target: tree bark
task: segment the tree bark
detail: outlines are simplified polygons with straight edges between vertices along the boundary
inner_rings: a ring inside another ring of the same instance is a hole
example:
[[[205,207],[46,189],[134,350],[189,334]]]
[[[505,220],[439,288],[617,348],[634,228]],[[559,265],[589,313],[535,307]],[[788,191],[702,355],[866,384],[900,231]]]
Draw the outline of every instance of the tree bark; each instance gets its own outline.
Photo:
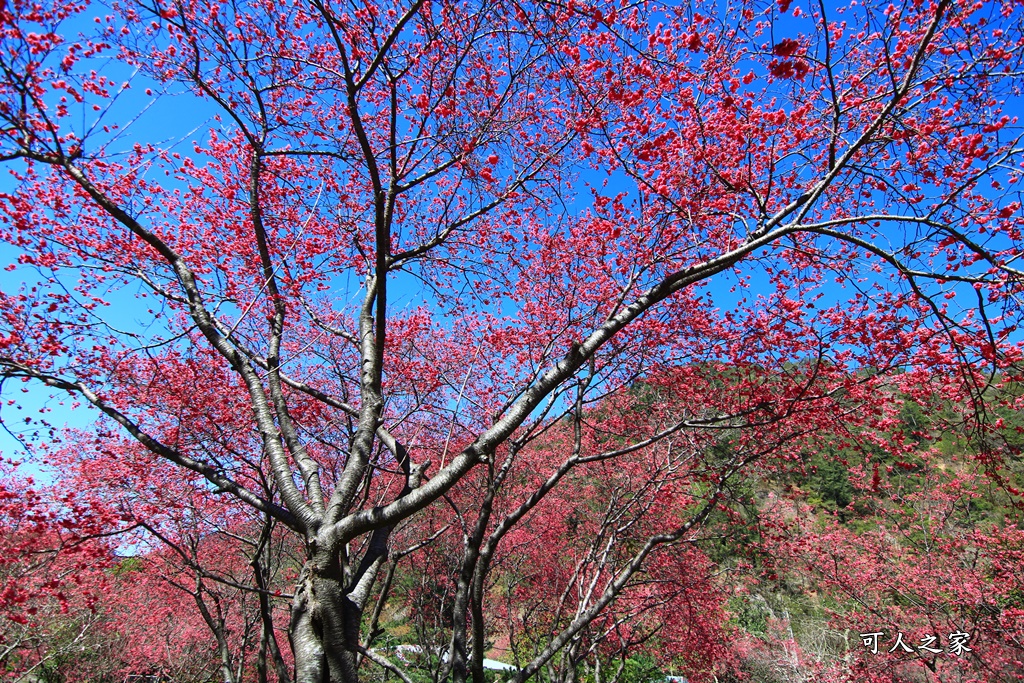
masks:
[[[303,568],[296,587],[291,612],[291,618],[289,628],[289,636],[294,658],[294,678],[296,683],[324,683],[325,668],[324,649],[317,615],[319,608],[310,575],[309,562]]]

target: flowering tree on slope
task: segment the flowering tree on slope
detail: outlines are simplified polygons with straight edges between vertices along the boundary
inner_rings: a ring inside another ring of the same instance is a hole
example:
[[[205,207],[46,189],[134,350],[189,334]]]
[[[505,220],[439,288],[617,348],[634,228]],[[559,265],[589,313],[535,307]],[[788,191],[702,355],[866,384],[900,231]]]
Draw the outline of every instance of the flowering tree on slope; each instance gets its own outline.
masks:
[[[670,436],[685,434],[689,457],[709,462],[700,491],[596,578],[594,597],[516,675],[524,681],[575,639],[611,604],[658,549],[690,540],[743,472],[829,420],[882,416],[891,382],[936,389],[978,404],[986,381],[1020,357],[1013,339],[1020,285],[1019,128],[1008,110],[1019,93],[1021,9],[1013,3],[920,2],[908,7],[754,2],[665,4],[476,2],[292,3],[123,2],[88,35],[75,36],[86,8],[13,0],[0,9],[0,155],[15,182],[3,195],[0,231],[27,283],[0,293],[0,366],[6,380],[34,381],[94,407],[119,434],[203,481],[208,495],[226,497],[290,528],[306,553],[291,607],[290,639],[297,681],[355,681],[369,661],[409,680],[402,668],[369,647],[365,626],[396,528],[451,500],[465,522],[444,678],[482,680],[484,579],[501,540],[571,471],[600,461],[616,466]],[[121,89],[100,60],[117,60],[139,70],[157,92],[177,88],[220,113],[199,137],[167,129],[141,140]],[[688,402],[618,440],[589,442],[582,427],[598,399],[626,400],[636,379],[675,374],[687,380]],[[578,425],[567,449],[542,462],[543,479],[514,502],[500,500],[523,471],[537,472],[529,447],[555,424]]]
[[[96,664],[81,655],[101,641],[102,619],[97,604],[108,583],[104,570],[112,565],[112,550],[103,539],[103,533],[117,527],[119,521],[101,506],[93,505],[75,492],[57,492],[39,487],[30,478],[21,476],[16,467],[7,462],[0,462],[0,666],[11,681],[33,680],[69,660],[77,660],[77,666],[84,674],[94,669]]]

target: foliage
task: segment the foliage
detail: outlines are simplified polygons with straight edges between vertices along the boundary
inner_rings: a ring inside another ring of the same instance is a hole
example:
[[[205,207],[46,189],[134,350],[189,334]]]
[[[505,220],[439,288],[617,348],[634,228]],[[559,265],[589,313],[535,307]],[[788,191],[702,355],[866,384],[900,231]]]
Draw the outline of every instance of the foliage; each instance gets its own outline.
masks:
[[[665,3],[396,0],[386,2],[119,0],[111,7],[13,0],[0,5],[0,159],[9,173],[0,193],[0,240],[11,263],[0,293],[0,380],[11,408],[23,408],[21,382],[98,411],[94,429],[63,435],[35,417],[18,427],[56,474],[47,502],[11,484],[9,605],[30,602],[22,588],[38,570],[43,601],[61,601],[62,562],[78,563],[59,529],[66,520],[82,550],[110,533],[139,552],[137,571],[96,575],[110,589],[101,617],[124,641],[118,673],[306,683],[356,683],[361,678],[484,683],[484,656],[497,646],[516,661],[515,681],[630,678],[641,656],[699,682],[753,670],[786,681],[808,676],[901,676],[919,663],[836,657],[836,637],[806,638],[821,610],[834,612],[834,634],[863,615],[918,633],[929,619],[978,629],[989,651],[970,672],[1010,672],[1015,655],[1016,531],[1019,469],[1021,226],[1020,82],[1024,9],[1017,2],[826,3],[754,0]],[[776,582],[760,637],[732,630],[725,606],[762,582]],[[405,628],[421,654],[411,665],[382,648],[389,625]],[[146,637],[131,636],[130,608],[145,602]],[[920,590],[902,591],[895,582],[925,567]],[[828,608],[789,599],[814,585]],[[175,117],[149,118],[172,95],[181,103]],[[95,530],[60,512],[80,507],[96,520]],[[861,591],[849,571],[875,579]],[[926,676],[950,668],[922,660]]]
[[[105,570],[111,563],[111,548],[94,538],[118,523],[107,512],[71,493],[60,494],[36,485],[32,478],[20,476],[15,464],[0,461],[0,670],[13,681],[50,680],[55,672],[73,663],[82,676],[92,675],[103,668],[100,659],[111,644],[101,636],[100,605],[103,593],[109,587]]]

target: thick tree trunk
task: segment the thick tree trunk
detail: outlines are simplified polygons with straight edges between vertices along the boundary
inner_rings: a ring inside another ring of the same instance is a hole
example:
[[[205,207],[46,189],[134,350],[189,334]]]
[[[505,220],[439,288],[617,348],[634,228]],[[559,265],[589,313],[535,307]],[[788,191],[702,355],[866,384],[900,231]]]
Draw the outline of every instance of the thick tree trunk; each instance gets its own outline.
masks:
[[[319,575],[314,578],[313,584],[319,607],[319,617],[324,656],[327,667],[327,675],[323,683],[357,683],[358,679],[356,649],[358,645],[360,616],[344,590],[340,577],[329,571],[327,575]]]
[[[335,559],[325,564],[309,561],[302,571],[293,602],[289,634],[295,660],[295,683],[358,683],[358,654],[360,650],[360,625],[362,620],[363,608],[344,587],[339,562]]]
[[[324,683],[326,670],[323,645],[318,615],[319,609],[310,574],[309,564],[303,567],[296,588],[291,610],[291,618],[289,628],[289,635],[294,657],[295,683]]]

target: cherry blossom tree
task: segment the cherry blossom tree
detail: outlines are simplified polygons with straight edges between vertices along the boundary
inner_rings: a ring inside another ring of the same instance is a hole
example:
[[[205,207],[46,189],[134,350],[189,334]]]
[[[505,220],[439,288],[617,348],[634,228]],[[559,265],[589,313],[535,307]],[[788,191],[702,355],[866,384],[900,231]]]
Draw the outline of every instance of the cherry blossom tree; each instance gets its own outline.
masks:
[[[285,638],[282,628],[287,624],[283,600],[252,579],[254,571],[261,571],[261,580],[267,574],[261,564],[249,562],[245,551],[265,553],[266,548],[256,548],[228,536],[244,530],[223,530],[204,539],[183,537],[165,538],[168,547],[155,549],[140,556],[124,560],[117,575],[117,592],[105,601],[104,624],[107,639],[124,644],[111,659],[111,669],[119,679],[127,675],[165,675],[174,680],[215,680],[231,683],[243,681],[290,681],[289,667],[278,641]],[[273,617],[279,618],[276,630]]]
[[[274,519],[234,505],[222,497],[210,496],[207,487],[170,463],[154,461],[136,442],[90,439],[88,432],[71,433],[49,446],[45,461],[59,472],[62,483],[89,492],[90,498],[115,511],[126,532],[118,536],[125,557],[117,564],[110,581],[116,588],[103,603],[103,628],[109,639],[122,643],[115,657],[110,657],[110,670],[115,676],[164,674],[176,680],[204,680],[214,677],[226,683],[248,680],[289,680],[288,652],[281,647],[288,621],[284,600],[296,575],[295,544],[278,529]]]
[[[102,535],[117,525],[106,513],[69,492],[53,496],[53,492],[39,486],[29,477],[20,476],[17,467],[7,462],[0,462],[0,664],[6,676],[15,681],[32,681],[44,672],[59,668],[68,661],[76,661],[83,674],[94,668],[89,656],[101,642],[102,616],[96,605],[107,584],[104,570],[112,564],[112,549],[102,541]]]
[[[944,469],[925,466],[940,455],[927,449],[915,455],[913,465],[885,475],[872,496],[877,507],[859,530],[828,516],[822,518],[798,512],[782,520],[779,505],[770,511],[766,542],[780,577],[808,579],[828,605],[828,627],[850,641],[841,653],[806,657],[797,668],[801,676],[813,671],[819,680],[943,680],[985,681],[1019,679],[1022,639],[1019,603],[1020,575],[1007,569],[1020,563],[1024,538],[1011,507],[988,507],[995,515],[984,512],[992,488],[990,479],[974,471],[975,463],[959,461]]]
[[[881,420],[896,388],[940,388],[984,418],[985,387],[1021,356],[1015,336],[1020,288],[1020,129],[1013,115],[1022,53],[1021,8],[1007,2],[825,5],[813,2],[658,3],[388,2],[118,2],[111,10],[11,0],[0,9],[0,155],[11,175],[0,201],[0,232],[18,282],[0,292],[0,362],[7,389],[30,381],[101,413],[94,453],[125,465],[128,482],[147,473],[126,463],[124,439],[190,476],[202,494],[290,530],[304,551],[291,606],[289,636],[297,682],[353,681],[370,665],[410,682],[401,664],[371,647],[391,566],[440,537],[417,522],[446,506],[461,537],[445,627],[449,630],[444,679],[482,681],[493,562],[558,486],[642,477],[628,497],[593,483],[597,525],[585,529],[614,541],[603,565],[586,565],[593,587],[516,674],[525,681],[563,652],[573,658],[613,604],[673,548],[689,545],[737,494],[744,472],[795,456],[802,438],[827,426]],[[144,92],[216,113],[201,130],[145,129]],[[679,389],[663,407],[638,388],[660,383]],[[633,509],[671,512],[641,516],[624,534],[614,520]],[[606,413],[622,424],[600,427]]]

